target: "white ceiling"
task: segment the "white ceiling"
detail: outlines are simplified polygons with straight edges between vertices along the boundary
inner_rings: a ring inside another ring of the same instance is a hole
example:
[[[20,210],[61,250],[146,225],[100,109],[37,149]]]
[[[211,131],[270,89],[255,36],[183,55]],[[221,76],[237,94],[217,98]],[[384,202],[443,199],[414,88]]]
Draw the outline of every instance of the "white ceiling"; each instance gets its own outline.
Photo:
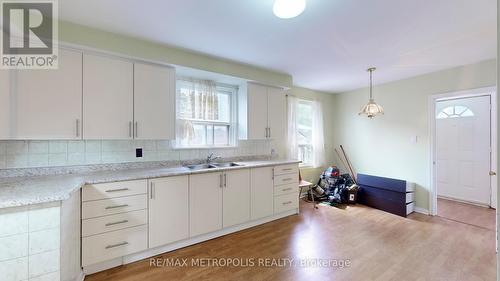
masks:
[[[401,79],[496,57],[496,0],[308,0],[305,12],[297,18],[285,20],[275,17],[272,12],[273,0],[79,0],[60,0],[60,17],[65,20],[110,31],[142,38],[291,74],[295,85],[330,92],[339,92],[366,86],[368,78],[365,68],[375,65],[378,69],[374,74],[375,83],[379,83]]]

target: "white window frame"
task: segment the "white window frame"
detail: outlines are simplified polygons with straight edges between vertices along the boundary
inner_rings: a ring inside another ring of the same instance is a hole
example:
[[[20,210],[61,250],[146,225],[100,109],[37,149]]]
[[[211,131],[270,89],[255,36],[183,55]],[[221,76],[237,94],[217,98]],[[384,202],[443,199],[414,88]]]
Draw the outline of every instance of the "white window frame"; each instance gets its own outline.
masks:
[[[214,144],[214,135],[212,132],[212,144],[208,145],[181,145],[179,140],[177,138],[177,129],[176,132],[176,136],[174,149],[201,149],[224,148],[233,148],[237,146],[236,138],[237,140],[237,110],[238,86],[221,83],[216,83],[216,87],[217,93],[228,93],[230,102],[229,122],[198,119],[186,118],[178,118],[177,113],[177,101],[179,89],[178,85],[183,83],[176,83],[176,104],[175,106],[176,112],[175,116],[177,125],[178,120],[192,121],[193,125],[199,124],[206,125],[205,129],[206,139],[208,139],[208,128],[210,125],[215,126],[228,126],[228,144],[226,145]],[[188,81],[193,80],[188,78],[177,77],[176,81]]]
[[[299,154],[301,151],[301,146],[304,147],[310,146],[311,150],[311,162],[305,162],[303,161],[298,165],[302,168],[308,168],[313,167],[313,159],[312,155],[314,155],[314,146],[311,142],[311,144],[299,144],[297,141],[297,150]],[[305,99],[297,98],[297,106],[298,107],[299,104],[306,104],[312,107],[313,105],[313,101]],[[312,134],[314,134],[313,125],[312,123],[310,129]],[[297,126],[297,130],[296,134],[299,135],[298,121],[296,125]],[[298,112],[298,108],[297,108],[296,109],[297,115],[299,114]],[[296,156],[300,159],[299,155]],[[297,139],[299,139],[298,135]]]

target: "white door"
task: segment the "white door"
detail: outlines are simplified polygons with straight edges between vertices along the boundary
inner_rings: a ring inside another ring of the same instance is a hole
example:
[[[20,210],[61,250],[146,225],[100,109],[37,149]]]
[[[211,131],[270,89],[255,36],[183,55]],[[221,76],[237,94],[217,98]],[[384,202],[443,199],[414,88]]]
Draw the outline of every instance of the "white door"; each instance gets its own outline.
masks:
[[[272,87],[268,87],[268,120],[269,134],[269,138],[277,140],[284,140],[285,130],[285,121],[287,120],[286,113],[286,104],[285,91],[282,89]]]
[[[248,83],[247,93],[248,119],[248,139],[266,139],[267,135],[266,131],[268,126],[268,102],[267,87],[258,84]]]
[[[189,179],[189,192],[190,236],[192,237],[222,229],[222,180],[222,173],[207,173],[205,174],[201,174],[191,175]]]
[[[175,139],[175,70],[169,67],[165,67],[146,64],[134,63],[134,134],[136,139]]]
[[[84,54],[83,67],[83,105],[84,129],[83,133],[85,139],[129,139],[133,138],[133,63],[109,57]]]
[[[437,190],[439,196],[486,205],[490,205],[491,192],[489,171],[490,167],[490,96],[473,97],[441,101],[436,102],[436,164]]]
[[[272,215],[274,211],[274,200],[273,196],[274,192],[273,187],[273,167],[265,167],[259,168],[251,169],[251,219],[253,220],[266,217]]]
[[[149,193],[150,197],[149,204],[149,248],[156,247],[184,239],[189,238],[189,193],[188,176],[179,176],[150,180],[150,188]]]
[[[18,139],[81,139],[82,103],[82,52],[59,49],[59,68],[52,70],[22,70],[15,72],[15,96],[10,100],[11,114],[11,138]]]
[[[223,206],[223,227],[228,227],[246,222],[250,220],[250,169],[241,169],[239,170],[229,171],[224,174]]]

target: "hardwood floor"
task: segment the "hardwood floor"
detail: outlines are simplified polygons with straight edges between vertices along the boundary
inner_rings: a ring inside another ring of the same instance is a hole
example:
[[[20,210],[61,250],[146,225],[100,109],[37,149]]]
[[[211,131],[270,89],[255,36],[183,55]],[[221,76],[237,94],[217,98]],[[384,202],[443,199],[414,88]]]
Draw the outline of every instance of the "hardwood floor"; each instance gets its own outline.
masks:
[[[468,280],[496,280],[495,232],[491,230],[448,220],[438,217],[432,217],[414,213],[405,219],[385,212],[358,205],[343,210],[327,206],[320,206],[316,211],[308,204],[301,201],[301,214],[297,215],[164,254],[157,257],[167,259],[178,258],[187,260],[189,265],[195,258],[232,258],[244,260],[255,260],[256,265],[244,267],[226,266],[150,266],[150,259],[112,269],[86,277],[85,281],[140,280],[154,281],[167,280],[364,280]],[[258,266],[257,262],[259,258],[304,259],[347,259],[351,262],[349,267],[334,267],[306,266],[268,266]]]
[[[452,220],[485,228],[492,230],[496,230],[496,211],[490,208],[486,208],[469,204],[438,198],[438,216]]]

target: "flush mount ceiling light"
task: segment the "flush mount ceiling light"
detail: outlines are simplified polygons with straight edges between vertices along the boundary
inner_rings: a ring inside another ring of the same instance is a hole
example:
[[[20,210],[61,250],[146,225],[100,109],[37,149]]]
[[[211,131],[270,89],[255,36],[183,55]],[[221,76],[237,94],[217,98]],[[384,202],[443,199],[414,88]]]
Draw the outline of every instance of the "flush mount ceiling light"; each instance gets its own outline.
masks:
[[[374,101],[373,96],[372,75],[373,71],[377,70],[374,66],[366,70],[370,73],[370,90],[369,88],[370,97],[369,102],[363,107],[359,113],[359,115],[365,115],[369,118],[373,118],[378,114],[384,114],[384,112],[383,108]]]
[[[273,8],[273,11],[276,16],[280,18],[287,19],[296,17],[302,13],[305,9],[306,5],[306,0],[275,0]]]

